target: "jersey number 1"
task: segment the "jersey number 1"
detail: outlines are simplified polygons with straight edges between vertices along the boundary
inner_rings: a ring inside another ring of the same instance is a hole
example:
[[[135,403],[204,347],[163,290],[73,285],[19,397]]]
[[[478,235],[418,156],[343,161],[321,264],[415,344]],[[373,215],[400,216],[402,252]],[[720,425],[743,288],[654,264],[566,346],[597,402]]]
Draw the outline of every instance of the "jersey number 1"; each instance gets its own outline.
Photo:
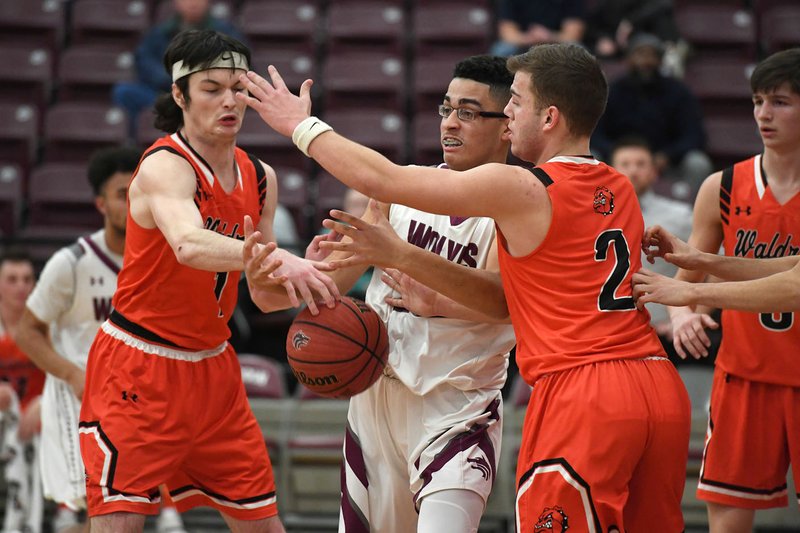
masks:
[[[613,242],[615,261],[614,268],[604,284],[598,297],[598,308],[602,311],[626,311],[636,309],[632,296],[618,298],[614,295],[630,271],[630,251],[624,235],[620,229],[606,230],[598,236],[595,243],[595,261],[604,261],[608,259],[608,250]]]
[[[217,272],[215,275],[215,284],[214,291],[215,297],[218,302],[219,306],[219,313],[218,317],[222,317],[223,313],[221,307],[221,298],[223,290],[227,284],[228,276],[229,272]]]

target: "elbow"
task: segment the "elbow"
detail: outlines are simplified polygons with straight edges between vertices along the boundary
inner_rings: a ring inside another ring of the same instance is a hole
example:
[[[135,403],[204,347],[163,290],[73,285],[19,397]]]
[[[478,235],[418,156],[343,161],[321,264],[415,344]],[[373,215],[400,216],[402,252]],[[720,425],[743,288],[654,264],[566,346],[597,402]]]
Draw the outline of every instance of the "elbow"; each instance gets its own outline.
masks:
[[[181,241],[174,244],[173,249],[176,258],[179,264],[191,267],[195,265],[201,254],[201,250],[196,246],[189,242],[185,241]]]

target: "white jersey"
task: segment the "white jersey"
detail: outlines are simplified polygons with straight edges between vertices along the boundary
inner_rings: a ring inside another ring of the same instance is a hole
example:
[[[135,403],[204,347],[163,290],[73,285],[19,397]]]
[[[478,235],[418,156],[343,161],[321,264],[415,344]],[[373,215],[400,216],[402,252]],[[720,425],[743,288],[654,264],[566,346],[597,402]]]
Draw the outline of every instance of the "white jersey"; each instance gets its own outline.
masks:
[[[110,251],[105,242],[104,231],[100,230],[89,236],[80,238],[75,244],[58,250],[46,264],[34,289],[27,301],[27,308],[42,322],[51,324],[50,331],[54,348],[61,355],[85,369],[89,350],[99,328],[111,312],[111,300],[116,289],[117,275],[122,263],[122,256]]]
[[[111,302],[117,283],[117,275],[122,263],[122,256],[111,252],[106,245],[104,231],[100,230],[89,236],[80,238],[76,243],[55,253],[47,263],[27,303],[28,309],[43,322],[49,323],[52,342],[56,352],[80,367],[85,369],[89,350],[99,328],[111,312]],[[47,374],[42,400],[41,469],[45,496],[77,510],[85,506],[85,472],[79,450],[78,427],[80,403],[67,383]]]
[[[387,326],[389,341],[388,365],[396,376],[412,391],[424,395],[443,383],[460,390],[499,389],[505,384],[508,362],[508,352],[516,342],[511,324],[476,323],[464,320],[439,317],[427,318],[390,307],[383,299],[393,291],[380,279],[382,271],[375,268],[366,296],[367,303],[376,311]],[[460,218],[431,214],[401,205],[391,205],[388,219],[396,233],[415,245],[443,256],[456,263],[476,268],[484,268],[495,236],[494,221],[488,218]]]

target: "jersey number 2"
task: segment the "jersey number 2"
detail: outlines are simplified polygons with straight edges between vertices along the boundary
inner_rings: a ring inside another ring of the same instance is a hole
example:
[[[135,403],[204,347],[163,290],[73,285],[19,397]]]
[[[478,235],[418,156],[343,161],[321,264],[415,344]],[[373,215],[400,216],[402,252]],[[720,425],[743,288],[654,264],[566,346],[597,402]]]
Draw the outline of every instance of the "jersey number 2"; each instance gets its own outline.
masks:
[[[614,268],[604,284],[598,297],[598,308],[602,311],[620,311],[635,310],[635,305],[632,296],[617,298],[615,293],[626,278],[630,268],[630,251],[624,235],[620,229],[606,230],[598,236],[595,243],[595,261],[604,261],[608,259],[608,250],[613,242],[615,261]]]

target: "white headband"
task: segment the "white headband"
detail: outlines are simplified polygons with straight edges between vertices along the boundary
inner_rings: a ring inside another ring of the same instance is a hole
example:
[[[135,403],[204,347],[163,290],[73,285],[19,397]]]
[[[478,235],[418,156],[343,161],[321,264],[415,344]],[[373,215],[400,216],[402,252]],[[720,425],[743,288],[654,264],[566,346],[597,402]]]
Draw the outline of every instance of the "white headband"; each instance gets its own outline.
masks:
[[[197,65],[193,67],[184,66],[183,60],[178,60],[172,67],[172,81],[174,82],[183,77],[200,71],[218,68],[249,70],[249,66],[246,58],[243,54],[236,52],[224,52],[208,65]]]

